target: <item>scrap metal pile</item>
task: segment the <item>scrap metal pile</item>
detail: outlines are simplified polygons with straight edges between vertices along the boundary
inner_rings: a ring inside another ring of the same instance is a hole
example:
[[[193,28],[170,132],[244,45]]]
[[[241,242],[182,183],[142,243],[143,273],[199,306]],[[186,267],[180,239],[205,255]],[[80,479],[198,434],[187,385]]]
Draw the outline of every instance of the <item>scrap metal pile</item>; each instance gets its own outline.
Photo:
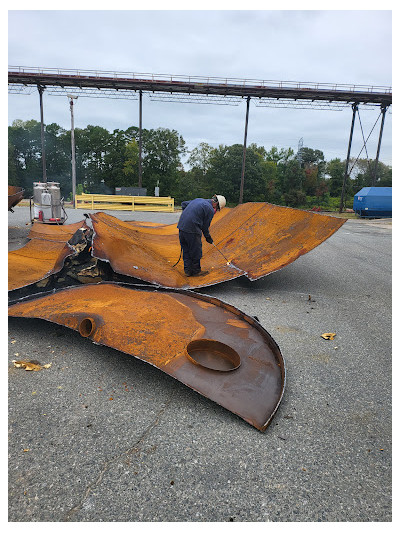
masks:
[[[13,207],[14,207],[23,199],[24,189],[20,187],[8,185],[8,210],[12,212],[13,212]]]
[[[332,235],[346,221],[337,218],[264,203],[247,203],[232,209],[226,208],[215,215],[210,228],[216,247],[204,242],[202,265],[209,273],[201,278],[185,277],[183,269],[183,261],[179,261],[180,247],[176,224],[166,225],[141,222],[125,222],[101,212],[89,215],[80,223],[61,226],[48,226],[34,222],[26,246],[9,253],[10,316],[41,318],[76,330],[96,343],[107,345],[152,364],[183,383],[238,415],[261,431],[265,430],[281,401],[285,385],[285,364],[278,345],[256,319],[217,299],[188,290],[212,285],[242,276],[254,280],[280,269],[315,247]]]

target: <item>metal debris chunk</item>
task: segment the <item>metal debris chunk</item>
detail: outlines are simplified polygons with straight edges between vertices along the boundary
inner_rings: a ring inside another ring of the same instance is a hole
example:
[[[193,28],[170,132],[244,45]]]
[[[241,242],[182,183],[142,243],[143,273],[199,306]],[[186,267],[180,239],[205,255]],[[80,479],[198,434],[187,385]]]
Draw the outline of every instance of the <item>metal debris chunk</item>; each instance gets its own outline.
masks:
[[[156,367],[241,417],[259,430],[264,431],[270,422],[280,403],[285,388],[285,364],[278,346],[266,330],[254,319],[234,307],[212,297],[181,290],[170,290],[151,287],[126,285],[113,283],[101,283],[96,285],[83,285],[20,301],[9,307],[9,315],[15,317],[41,318],[71,328],[98,344],[106,345],[136,357]]]
[[[77,253],[82,249],[80,243],[82,235],[90,229],[84,221],[73,224],[60,226],[50,226],[39,223],[34,223],[28,236],[30,240],[26,245],[19,249],[9,252],[8,257],[8,289],[9,291],[30,285],[40,281],[61,270],[67,257]],[[75,244],[70,244],[69,240]]]
[[[246,275],[251,280],[256,280],[289,264],[321,243],[341,227],[345,220],[333,217],[262,203],[247,203],[232,209],[226,208],[216,214],[212,222],[211,231],[215,246],[210,245],[204,241],[202,267],[209,273],[201,278],[185,276],[182,261],[176,264],[181,252],[176,224],[167,225],[138,222],[125,222],[101,212],[90,215],[94,231],[91,252],[94,260],[99,259],[103,265],[109,264],[116,275],[128,276],[167,288],[177,288],[192,289],[212,285]],[[35,223],[29,235],[31,240],[23,248],[9,253],[9,290],[20,288],[47,278],[61,269],[67,256],[78,253],[86,248],[87,242],[75,238],[80,230],[89,230],[84,221],[76,224],[54,226]],[[85,280],[107,280],[99,270],[97,278],[92,270]]]
[[[12,212],[13,212],[13,207],[15,206],[23,199],[24,189],[20,187],[8,185],[8,210]]]
[[[216,246],[209,245],[203,238],[203,251],[202,268],[210,273],[202,277],[185,277],[182,260],[173,268],[180,254],[178,231],[176,225],[148,225],[144,223],[125,222],[101,212],[90,215],[94,227],[93,250],[92,254],[101,260],[108,261],[115,272],[169,288],[186,288],[191,289],[212,285],[244,275],[251,280],[256,280],[286,266],[324,241],[340,228],[346,220],[338,218],[265,203],[246,203],[232,209],[226,208],[213,218],[210,231]]]

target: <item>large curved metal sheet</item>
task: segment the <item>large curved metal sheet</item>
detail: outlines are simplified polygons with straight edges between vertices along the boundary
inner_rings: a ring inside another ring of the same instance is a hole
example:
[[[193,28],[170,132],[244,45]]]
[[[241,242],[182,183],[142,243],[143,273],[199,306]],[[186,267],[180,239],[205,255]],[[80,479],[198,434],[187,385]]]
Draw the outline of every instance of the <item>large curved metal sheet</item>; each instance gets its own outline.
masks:
[[[19,249],[8,253],[8,290],[14,290],[37,282],[61,270],[67,257],[78,252],[69,242],[78,231],[86,231],[89,229],[84,220],[77,223],[68,225],[50,226],[36,222],[33,224],[28,237],[30,240],[26,245]]]
[[[285,365],[279,348],[267,331],[255,320],[232,306],[211,297],[186,291],[159,289],[148,287],[139,289],[112,283],[102,283],[95,285],[86,285],[60,290],[54,293],[15,303],[9,307],[9,315],[15,317],[41,318],[76,330],[96,343],[106,345],[136,357],[156,367],[241,417],[261,431],[265,430],[279,405],[284,391],[285,381]]]
[[[8,210],[12,212],[12,208],[16,205],[23,199],[24,189],[20,187],[8,185]]]
[[[210,231],[216,246],[210,245],[203,239],[202,269],[209,271],[207,275],[200,277],[187,277],[184,273],[182,260],[174,267],[180,253],[177,225],[150,225],[143,223],[123,222],[116,218],[101,212],[90,215],[95,233],[93,239],[93,255],[100,259],[109,261],[114,271],[168,288],[197,288],[212,285],[244,275],[252,281],[280,269],[316,247],[341,227],[345,220],[338,218],[265,203],[246,203],[231,209],[226,208],[214,217]]]

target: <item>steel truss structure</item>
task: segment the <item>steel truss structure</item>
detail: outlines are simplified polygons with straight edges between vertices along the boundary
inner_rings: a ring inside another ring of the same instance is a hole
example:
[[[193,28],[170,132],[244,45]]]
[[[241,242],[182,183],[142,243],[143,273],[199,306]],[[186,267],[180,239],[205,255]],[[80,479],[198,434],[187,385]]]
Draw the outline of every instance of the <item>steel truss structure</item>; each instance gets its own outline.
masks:
[[[392,103],[392,87],[347,84],[247,79],[125,72],[24,67],[20,66],[10,66],[8,73],[9,93],[31,94],[34,87],[39,89],[42,121],[42,93],[46,89],[49,94],[59,96],[110,98],[139,100],[140,138],[142,127],[142,95],[147,94],[151,100],[170,102],[227,105],[239,105],[244,99],[247,103],[240,195],[239,202],[242,204],[247,132],[250,99],[259,107],[298,108],[333,110],[340,111],[351,106],[353,110],[361,106],[368,108],[380,107],[382,118],[380,134],[375,164],[375,182],[385,114]],[[346,168],[348,168],[354,122],[353,115]],[[141,187],[141,152],[139,158],[139,187]],[[344,193],[346,174],[343,182],[342,199]]]

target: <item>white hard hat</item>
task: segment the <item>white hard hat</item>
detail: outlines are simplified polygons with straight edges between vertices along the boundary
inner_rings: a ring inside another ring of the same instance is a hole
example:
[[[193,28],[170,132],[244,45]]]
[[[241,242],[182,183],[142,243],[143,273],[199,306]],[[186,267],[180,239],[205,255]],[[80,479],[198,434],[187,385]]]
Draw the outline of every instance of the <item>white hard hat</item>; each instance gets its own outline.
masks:
[[[218,202],[219,208],[220,209],[224,208],[226,205],[226,200],[224,196],[220,195],[214,195],[213,199],[214,199]]]

